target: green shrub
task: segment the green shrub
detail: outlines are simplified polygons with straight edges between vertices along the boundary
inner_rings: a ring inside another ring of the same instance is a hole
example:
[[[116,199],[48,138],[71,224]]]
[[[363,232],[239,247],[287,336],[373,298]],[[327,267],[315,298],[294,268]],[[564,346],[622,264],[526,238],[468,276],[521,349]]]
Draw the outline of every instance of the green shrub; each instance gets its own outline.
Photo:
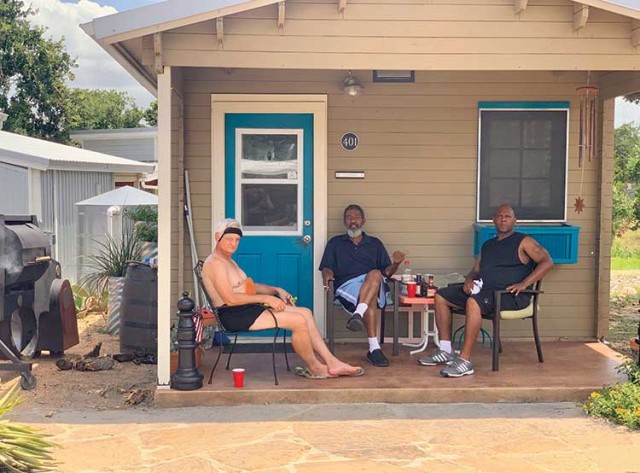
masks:
[[[158,217],[157,208],[153,206],[147,206],[143,205],[135,208],[125,210],[124,215],[134,222],[135,233],[138,239],[143,242],[157,242],[158,236]]]
[[[87,287],[99,295],[107,291],[108,277],[123,277],[126,272],[126,268],[129,261],[140,261],[141,253],[140,242],[134,234],[129,233],[121,235],[121,238],[113,238],[107,234],[106,242],[98,242],[97,254],[88,256],[86,266],[89,272],[80,282],[83,287]]]
[[[581,407],[587,414],[605,419],[617,424],[622,425],[634,430],[640,430],[640,367],[632,361],[628,361],[618,368],[618,371],[623,373],[627,376],[628,381],[624,383],[618,383],[606,386],[602,389],[591,393],[587,401],[583,402]]]

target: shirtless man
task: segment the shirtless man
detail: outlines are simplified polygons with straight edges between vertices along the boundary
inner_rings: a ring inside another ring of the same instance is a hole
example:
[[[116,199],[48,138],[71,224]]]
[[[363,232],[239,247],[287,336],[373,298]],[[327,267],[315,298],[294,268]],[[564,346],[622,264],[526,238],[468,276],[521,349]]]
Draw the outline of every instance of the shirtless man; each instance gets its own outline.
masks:
[[[202,272],[204,286],[218,309],[218,317],[223,326],[230,331],[252,331],[273,328],[277,327],[292,331],[292,347],[306,364],[306,368],[296,367],[296,374],[312,379],[335,378],[341,376],[361,376],[364,372],[363,368],[350,365],[341,361],[330,352],[321,337],[310,310],[306,308],[293,305],[291,295],[281,288],[253,282],[231,257],[236,250],[242,236],[242,231],[239,223],[231,219],[224,219],[218,225],[214,234],[215,244],[213,251],[205,261]]]

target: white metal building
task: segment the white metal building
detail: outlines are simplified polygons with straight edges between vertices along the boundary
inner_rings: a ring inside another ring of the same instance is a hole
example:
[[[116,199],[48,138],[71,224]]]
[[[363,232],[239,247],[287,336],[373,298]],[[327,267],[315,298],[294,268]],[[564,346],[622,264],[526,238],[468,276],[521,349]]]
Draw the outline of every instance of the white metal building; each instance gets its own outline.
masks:
[[[52,249],[55,258],[61,263],[64,277],[75,280],[77,273],[77,228],[75,203],[112,190],[120,175],[140,174],[153,172],[154,165],[37,139],[0,130],[0,214],[35,214],[41,222],[41,227],[51,235]]]

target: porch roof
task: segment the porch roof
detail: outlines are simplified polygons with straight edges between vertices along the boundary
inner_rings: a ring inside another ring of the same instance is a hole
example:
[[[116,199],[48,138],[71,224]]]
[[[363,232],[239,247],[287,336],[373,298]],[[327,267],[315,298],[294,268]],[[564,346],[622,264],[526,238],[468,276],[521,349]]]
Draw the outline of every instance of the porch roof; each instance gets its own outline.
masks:
[[[168,0],[163,2],[105,16],[81,25],[84,30],[97,41],[104,41],[112,43],[163,31],[254,9],[273,4],[280,3],[280,0]],[[631,18],[640,20],[640,9],[621,5],[607,0],[570,0],[579,5],[589,6]],[[515,8],[526,8],[527,1],[515,0]],[[347,4],[347,0],[336,0],[336,8],[342,8]]]
[[[157,91],[157,76],[166,66],[197,67],[306,69],[481,70],[563,70],[628,71],[640,69],[637,49],[640,44],[640,9],[605,0],[566,0],[566,5],[550,7],[556,9],[550,18],[534,10],[544,7],[524,0],[513,0],[512,14],[508,15],[509,5],[491,5],[504,17],[486,16],[481,5],[461,11],[457,5],[441,5],[445,10],[434,17],[415,15],[423,10],[417,5],[376,4],[381,10],[367,18],[359,18],[362,11],[373,7],[369,4],[349,4],[349,0],[335,0],[335,5],[321,4],[319,10],[312,4],[271,0],[168,0],[163,2],[95,19],[80,26],[152,94]],[[484,25],[473,33],[444,33],[451,22]],[[327,19],[342,22],[328,32],[324,28],[307,35],[304,28],[314,22],[325,23]],[[510,33],[497,37],[482,32],[482,28],[500,28],[499,22],[512,26]],[[620,16],[614,36],[602,30],[611,27],[610,20],[602,21],[601,14]],[[231,48],[225,42],[227,18],[237,22],[231,24]],[[391,28],[390,41],[380,43],[380,33],[385,30],[385,24]],[[274,18],[273,31],[266,32],[260,25]],[[263,18],[257,10],[268,6],[277,7]],[[283,33],[291,20],[298,28],[295,33]],[[597,33],[581,31],[593,20]],[[398,23],[425,22],[408,30]],[[439,33],[424,34],[425,28],[431,30],[440,23]],[[187,27],[206,24],[194,34]],[[447,8],[451,8],[456,16],[449,18]],[[599,12],[600,16],[589,13],[589,8]],[[389,18],[389,12],[395,12],[395,21]],[[572,16],[564,15],[572,5]],[[439,7],[429,4],[425,8]]]

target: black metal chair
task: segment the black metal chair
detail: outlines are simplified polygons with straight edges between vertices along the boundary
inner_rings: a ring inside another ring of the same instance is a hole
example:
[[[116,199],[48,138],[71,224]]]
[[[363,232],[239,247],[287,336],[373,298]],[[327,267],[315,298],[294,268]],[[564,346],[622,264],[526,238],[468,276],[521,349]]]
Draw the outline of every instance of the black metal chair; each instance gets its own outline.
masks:
[[[329,287],[326,293],[326,323],[328,346],[331,352],[334,353],[335,345],[335,320],[339,313],[343,313],[349,316],[351,315],[339,302],[335,300],[334,281],[329,281]],[[385,321],[386,309],[382,307],[380,317],[380,344],[384,344]],[[395,324],[393,325],[394,331],[392,335],[394,339],[393,355],[396,356],[396,346],[397,334]],[[388,282],[393,295],[395,289],[395,280],[389,279]]]
[[[506,290],[498,290],[494,291],[495,301],[495,306],[494,313],[481,316],[484,320],[492,320],[493,330],[492,359],[492,371],[499,371],[499,354],[502,353],[502,346],[500,334],[500,330],[501,320],[518,320],[531,319],[535,343],[539,362],[543,364],[544,360],[538,330],[539,296],[544,293],[541,289],[542,280],[535,282],[533,289],[522,290],[521,293],[532,295],[530,303],[527,307],[517,310],[501,310],[501,296],[510,292]],[[453,313],[465,315],[465,309],[453,309]],[[449,284],[449,286],[461,286],[461,283]]]
[[[204,295],[210,310],[215,316],[215,326],[218,331],[224,334],[234,335],[225,370],[229,370],[231,357],[235,349],[239,333],[247,333],[245,332],[238,332],[228,331],[223,325],[218,317],[217,308],[207,291],[202,280],[202,269],[204,262],[200,259],[193,270],[198,284]],[[275,385],[279,384],[277,376],[275,358],[277,339],[281,329],[283,333],[283,345],[284,353],[287,369],[287,371],[291,371],[289,363],[286,342],[286,330],[278,328],[278,323],[276,317],[269,308],[263,307],[270,312],[274,320],[275,328],[271,329],[256,330],[258,331],[274,330],[274,334],[272,352],[272,360]],[[223,351],[223,343],[220,339],[219,347],[219,351],[209,377],[208,384],[212,383],[213,376]]]

